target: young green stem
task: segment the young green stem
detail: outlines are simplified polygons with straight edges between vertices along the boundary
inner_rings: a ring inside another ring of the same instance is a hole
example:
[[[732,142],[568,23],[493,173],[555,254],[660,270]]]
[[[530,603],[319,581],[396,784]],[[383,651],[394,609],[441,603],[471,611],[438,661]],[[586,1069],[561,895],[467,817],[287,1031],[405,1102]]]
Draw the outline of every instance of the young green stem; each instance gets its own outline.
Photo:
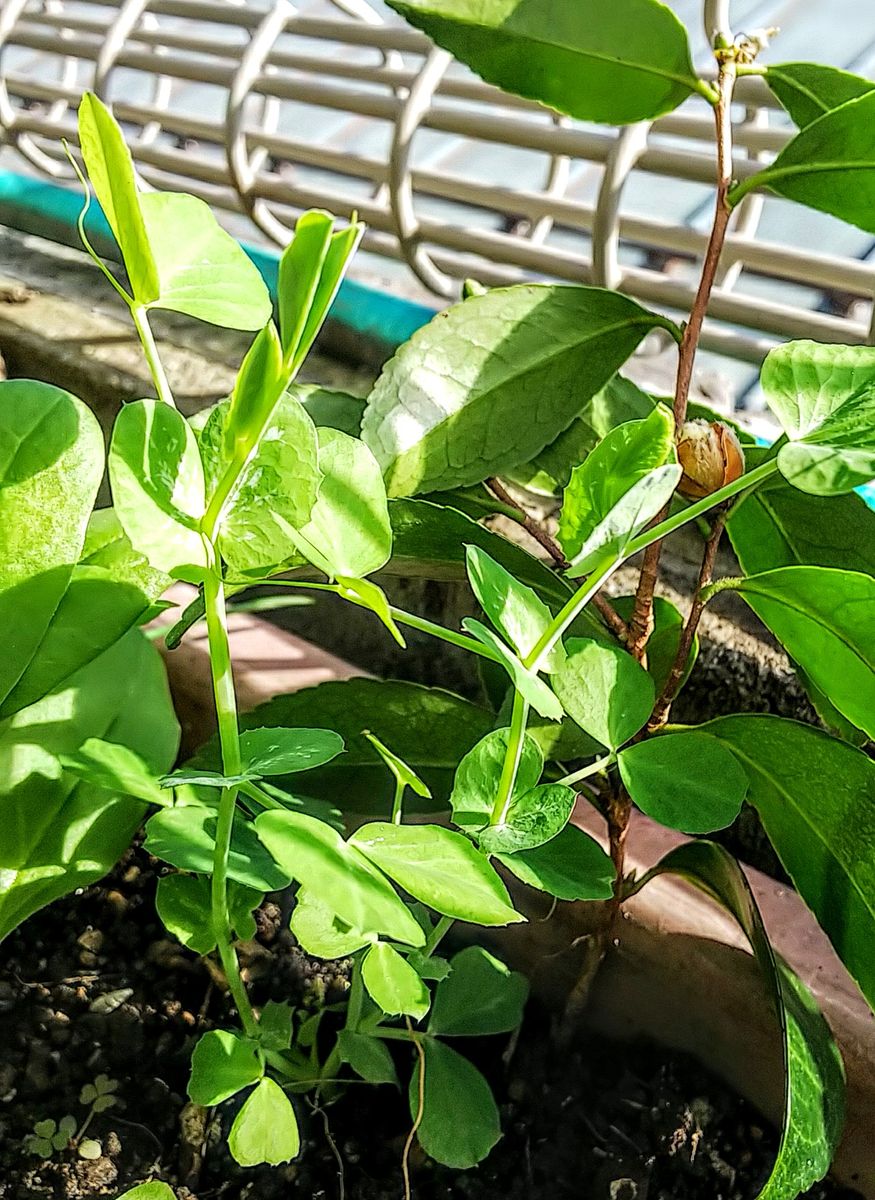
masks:
[[[564,777],[557,781],[557,785],[571,786],[603,770],[610,764],[614,757],[611,753],[596,760],[592,763]]]
[[[490,824],[502,824],[506,819],[512,797],[523,749],[529,705],[520,692],[515,690],[513,700],[511,719],[506,752],[498,788],[490,820]]]
[[[716,277],[732,211],[728,198],[732,180],[732,135],[731,106],[736,77],[736,62],[730,50],[716,52],[718,60],[718,98],[715,107],[717,154],[717,189],[714,218],[704,260],[699,284],[689,320],[685,326],[679,352],[675,393],[673,409],[676,431],[680,430],[686,418],[688,400],[696,354],[709,301]],[[653,599],[661,551],[661,541],[655,541],[644,557],[633,612],[629,622],[628,649],[639,662],[644,657],[653,622]],[[656,520],[663,521],[669,512],[667,506]]]
[[[209,571],[203,584],[211,670],[223,769],[229,775],[240,774],[242,768],[237,717],[236,695],[233,679],[223,583],[219,575]],[[228,865],[238,789],[231,787],[221,790],[217,818],[211,887],[211,916],[223,968],[245,1032],[251,1036],[257,1032],[257,1023],[244,986],[233,941],[227,894]]]
[[[159,400],[174,408],[176,407],[170,386],[161,361],[145,307],[131,304],[131,314],[152,378]]]
[[[401,779],[396,779],[395,784],[395,788],[392,807],[391,818],[392,823],[397,824],[401,824],[403,815],[403,797],[405,789],[405,784]]]
[[[427,958],[433,955],[438,946],[453,924],[453,918],[442,915],[428,936],[422,951],[423,956]]]

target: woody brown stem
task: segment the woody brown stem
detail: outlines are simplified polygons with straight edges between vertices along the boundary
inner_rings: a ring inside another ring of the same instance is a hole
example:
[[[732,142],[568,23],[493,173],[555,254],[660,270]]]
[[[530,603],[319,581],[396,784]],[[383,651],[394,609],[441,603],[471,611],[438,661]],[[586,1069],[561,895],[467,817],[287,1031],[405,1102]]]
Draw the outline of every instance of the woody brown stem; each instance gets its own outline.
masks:
[[[686,418],[689,394],[697,349],[731,216],[728,194],[732,181],[732,139],[731,104],[736,75],[736,63],[731,51],[718,52],[718,99],[715,109],[717,148],[717,189],[714,219],[703,264],[702,273],[690,317],[685,327],[679,351],[675,393],[673,408],[676,432],[680,430]],[[639,662],[643,659],[653,623],[653,601],[662,543],[656,541],[645,553],[632,615],[629,622],[628,649]],[[664,520],[668,513],[668,505],[655,519],[654,524]]]
[[[673,702],[680,688],[689,655],[705,606],[702,596],[703,590],[711,581],[716,555],[725,525],[727,511],[724,507],[715,516],[710,533],[706,542],[702,561],[690,610],[683,628],[674,662],[655,706],[648,725],[648,731],[658,730],[666,723]]]
[[[565,571],[569,564],[560,546],[550,535],[508,492],[497,478],[493,477],[487,480],[488,487],[500,502],[516,510],[520,518],[519,523],[526,531],[549,555],[557,569]],[[619,640],[625,641],[627,633],[627,625],[610,603],[601,593],[597,593],[591,602]]]

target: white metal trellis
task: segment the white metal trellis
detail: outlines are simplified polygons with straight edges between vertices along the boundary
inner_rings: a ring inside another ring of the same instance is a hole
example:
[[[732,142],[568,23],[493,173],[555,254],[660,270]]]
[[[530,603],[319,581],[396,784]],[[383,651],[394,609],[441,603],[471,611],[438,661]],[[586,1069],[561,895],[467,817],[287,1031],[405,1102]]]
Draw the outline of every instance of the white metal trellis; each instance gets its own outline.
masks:
[[[696,260],[704,250],[707,230],[694,219],[698,205],[706,213],[714,170],[711,113],[698,97],[663,119],[616,131],[569,121],[482,83],[370,0],[0,0],[0,138],[39,171],[61,179],[70,177],[60,139],[75,142],[75,110],[83,88],[90,87],[111,103],[126,127],[138,168],[149,185],[190,190],[230,213],[244,214],[271,242],[284,243],[299,211],[317,205],[344,215],[356,209],[367,223],[366,248],[410,268],[422,285],[443,297],[454,295],[466,275],[492,285],[534,276],[589,282],[622,289],[648,303],[684,313],[694,297]],[[734,221],[703,341],[709,348],[755,362],[777,338],[803,337],[850,342],[869,341],[875,276],[864,234],[829,251],[829,219],[811,216],[809,242],[800,245],[798,215],[787,238],[774,235],[786,202],[751,195]],[[783,146],[791,130],[759,80],[744,79],[739,89],[736,174],[743,178]],[[707,0],[706,23],[724,21],[725,0]]]

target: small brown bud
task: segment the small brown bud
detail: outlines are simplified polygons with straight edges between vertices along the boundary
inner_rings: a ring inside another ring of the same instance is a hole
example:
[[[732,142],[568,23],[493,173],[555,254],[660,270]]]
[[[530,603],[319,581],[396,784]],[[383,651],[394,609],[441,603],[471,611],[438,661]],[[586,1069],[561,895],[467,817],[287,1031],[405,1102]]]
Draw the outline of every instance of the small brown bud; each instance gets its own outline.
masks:
[[[677,444],[678,461],[684,470],[677,489],[679,493],[689,498],[703,498],[736,480],[745,472],[745,462],[742,447],[735,433],[726,425],[719,421],[709,422],[703,419],[686,421],[681,428]]]

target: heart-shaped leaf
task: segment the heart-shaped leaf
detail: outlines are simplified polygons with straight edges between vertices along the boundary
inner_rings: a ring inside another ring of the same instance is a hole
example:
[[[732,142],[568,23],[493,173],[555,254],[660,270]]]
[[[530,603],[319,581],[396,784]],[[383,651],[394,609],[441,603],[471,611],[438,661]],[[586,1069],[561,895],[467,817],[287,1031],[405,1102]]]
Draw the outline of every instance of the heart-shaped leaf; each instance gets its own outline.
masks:
[[[386,942],[376,942],[365,954],[361,965],[363,983],[370,996],[385,1014],[397,1016],[406,1015],[418,1021],[427,1014],[430,1004],[430,995],[428,989],[418,974],[398,952]]]
[[[420,1089],[422,1093],[421,1119],[417,1131],[418,1141],[427,1155],[445,1165],[466,1170],[484,1159],[501,1137],[500,1115],[489,1085],[480,1072],[466,1059],[436,1038],[423,1038],[421,1044],[423,1059],[416,1065],[409,1087],[409,1106],[413,1120],[420,1118]]]
[[[192,1057],[191,1074],[187,1090],[189,1097],[194,1103],[206,1106],[217,1105],[263,1077],[264,1070],[253,1043],[226,1030],[212,1030],[202,1036],[196,1044]]]
[[[364,933],[352,928],[332,911],[330,907],[309,892],[304,886],[298,891],[289,926],[301,946],[307,953],[328,960],[345,958],[373,942],[376,935],[372,933]]]
[[[290,1100],[273,1079],[266,1077],[261,1079],[244,1103],[234,1120],[228,1138],[228,1148],[237,1163],[246,1168],[262,1164],[277,1165],[296,1158],[300,1150],[300,1136],[296,1116]]]
[[[479,829],[488,824],[493,811],[508,749],[509,729],[503,728],[489,732],[464,756],[457,769],[450,799],[454,822],[464,829]],[[538,783],[543,769],[544,757],[535,741],[526,734],[522,743],[512,797],[528,791]]]
[[[368,1082],[374,1084],[390,1083],[398,1087],[398,1079],[393,1060],[386,1046],[377,1037],[359,1033],[344,1028],[338,1035],[338,1048],[342,1061],[348,1063],[353,1071]]]
[[[559,834],[543,844],[527,850],[497,856],[500,862],[522,882],[561,900],[594,900],[609,899],[612,895],[615,870],[611,859],[594,839],[574,825],[568,824]]]
[[[528,979],[523,975],[512,970],[480,946],[468,946],[453,956],[450,962],[451,972],[437,987],[428,1029],[430,1033],[439,1036],[482,1036],[510,1032],[520,1025],[529,991]]]
[[[482,830],[477,837],[482,850],[489,854],[507,854],[536,848],[558,835],[568,823],[574,807],[575,793],[571,788],[561,784],[542,784],[511,799],[503,820]]]

